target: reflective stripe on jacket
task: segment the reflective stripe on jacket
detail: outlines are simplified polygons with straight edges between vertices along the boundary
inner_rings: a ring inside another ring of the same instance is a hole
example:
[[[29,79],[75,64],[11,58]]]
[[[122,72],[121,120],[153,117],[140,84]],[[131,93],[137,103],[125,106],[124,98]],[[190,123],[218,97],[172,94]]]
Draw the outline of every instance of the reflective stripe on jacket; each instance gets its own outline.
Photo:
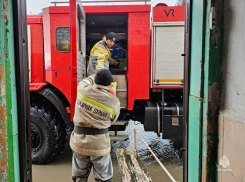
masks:
[[[120,104],[119,100],[116,96],[112,95],[110,89],[107,87],[95,84],[94,81],[94,75],[86,78],[81,81],[78,86],[77,91],[77,98],[75,108],[75,112],[73,121],[76,126],[87,127],[91,127],[99,129],[105,129],[111,126],[111,123],[115,122],[119,116],[120,110]],[[109,134],[93,135],[89,135],[77,134],[72,132],[70,141],[70,145],[72,150],[83,155],[94,156],[103,156],[108,154],[111,150]]]
[[[107,46],[106,39],[105,35],[102,40],[96,43],[92,49],[91,49],[89,62],[88,71],[88,76],[90,76],[97,73],[100,69],[109,69],[109,64],[110,50]]]

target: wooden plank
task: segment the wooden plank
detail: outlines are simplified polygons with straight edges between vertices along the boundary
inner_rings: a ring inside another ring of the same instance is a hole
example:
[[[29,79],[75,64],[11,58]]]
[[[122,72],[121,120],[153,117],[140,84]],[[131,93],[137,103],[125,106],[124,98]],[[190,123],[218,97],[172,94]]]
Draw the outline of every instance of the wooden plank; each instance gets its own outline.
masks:
[[[143,163],[139,157],[136,150],[137,149],[131,148],[127,149],[117,149],[117,156],[118,160],[119,170],[122,175],[122,181],[125,182],[152,182],[152,181]]]
[[[113,141],[123,141],[128,140],[129,136],[127,135],[110,135],[110,140]]]

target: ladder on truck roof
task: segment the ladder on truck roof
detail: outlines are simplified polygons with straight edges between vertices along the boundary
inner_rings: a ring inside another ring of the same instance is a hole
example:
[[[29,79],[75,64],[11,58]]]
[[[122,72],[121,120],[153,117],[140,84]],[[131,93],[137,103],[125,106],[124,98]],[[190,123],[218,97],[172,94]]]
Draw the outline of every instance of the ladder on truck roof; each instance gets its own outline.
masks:
[[[135,128],[134,130],[134,148],[123,149],[121,148],[117,149],[117,153],[118,163],[119,169],[122,176],[122,181],[125,182],[132,182],[130,181],[139,182],[152,182],[152,180],[147,171],[137,152],[137,134],[141,140],[151,153],[168,176],[172,182],[176,182],[176,181],[164,166],[150,148],[147,144],[139,134]]]
[[[81,1],[81,3],[113,3],[117,2],[115,3],[124,2],[145,2],[146,5],[148,3],[146,2],[151,2],[151,0],[90,0],[92,1],[88,0],[86,1]],[[49,3],[54,4],[55,7],[57,5],[55,4],[69,3],[69,1],[62,1],[64,2],[60,1],[54,1]]]

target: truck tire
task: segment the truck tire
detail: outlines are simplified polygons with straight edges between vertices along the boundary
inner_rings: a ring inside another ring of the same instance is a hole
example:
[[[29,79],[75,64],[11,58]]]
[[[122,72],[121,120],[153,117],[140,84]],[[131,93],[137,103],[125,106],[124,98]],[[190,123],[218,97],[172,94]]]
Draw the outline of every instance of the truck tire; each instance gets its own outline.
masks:
[[[45,107],[44,105],[38,106],[37,104],[31,106],[30,110],[31,132],[31,142],[32,164],[46,164],[51,162],[61,155],[62,152],[65,147],[66,139],[67,141],[67,136],[66,127],[58,111],[52,108]]]

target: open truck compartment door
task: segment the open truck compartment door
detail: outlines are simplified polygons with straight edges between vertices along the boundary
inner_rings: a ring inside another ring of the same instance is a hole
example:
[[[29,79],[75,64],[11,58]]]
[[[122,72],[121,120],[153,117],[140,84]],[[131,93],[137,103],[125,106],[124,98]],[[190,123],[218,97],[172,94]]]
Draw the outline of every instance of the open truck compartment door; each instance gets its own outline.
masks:
[[[77,83],[78,83],[84,79],[87,76],[86,71],[86,15],[81,2],[78,2],[77,5]]]
[[[85,30],[86,32],[85,25],[85,12],[82,5],[81,1],[77,0],[70,0],[69,12],[70,18],[69,16],[70,22],[70,52],[71,74],[71,105],[74,106],[75,104],[77,92],[77,85],[79,81],[86,77],[86,58],[85,53],[86,47]],[[73,119],[74,111],[74,107],[71,107],[71,116]]]

